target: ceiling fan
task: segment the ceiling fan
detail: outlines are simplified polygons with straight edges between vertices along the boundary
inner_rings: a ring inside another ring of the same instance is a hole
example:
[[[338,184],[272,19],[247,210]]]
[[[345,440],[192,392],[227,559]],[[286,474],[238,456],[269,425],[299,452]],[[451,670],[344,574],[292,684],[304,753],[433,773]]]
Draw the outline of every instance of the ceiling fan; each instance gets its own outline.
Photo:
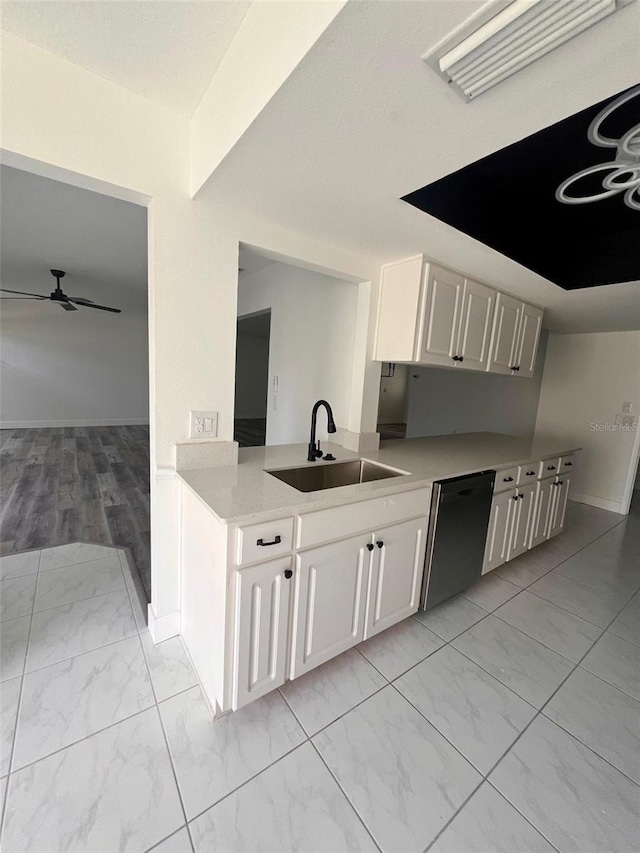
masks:
[[[121,313],[121,309],[113,308],[96,304],[91,300],[79,297],[68,297],[62,290],[60,286],[60,279],[65,276],[65,272],[61,270],[51,269],[50,271],[56,280],[56,289],[48,296],[0,288],[0,291],[13,294],[20,294],[16,296],[0,297],[0,299],[47,300],[59,304],[65,311],[77,311],[76,305],[114,313]]]

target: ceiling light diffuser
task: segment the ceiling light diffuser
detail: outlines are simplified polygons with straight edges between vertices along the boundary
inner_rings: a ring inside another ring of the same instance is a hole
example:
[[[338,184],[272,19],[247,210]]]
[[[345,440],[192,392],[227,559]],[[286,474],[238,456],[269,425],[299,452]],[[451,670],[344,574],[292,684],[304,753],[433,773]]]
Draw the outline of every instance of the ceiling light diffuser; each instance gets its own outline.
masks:
[[[480,18],[474,17],[475,27],[469,22],[434,50],[422,57],[448,82],[453,85],[469,100],[477,97],[619,9],[633,0],[515,0],[504,7],[504,3],[492,3],[489,10],[502,9],[486,21],[487,10]]]

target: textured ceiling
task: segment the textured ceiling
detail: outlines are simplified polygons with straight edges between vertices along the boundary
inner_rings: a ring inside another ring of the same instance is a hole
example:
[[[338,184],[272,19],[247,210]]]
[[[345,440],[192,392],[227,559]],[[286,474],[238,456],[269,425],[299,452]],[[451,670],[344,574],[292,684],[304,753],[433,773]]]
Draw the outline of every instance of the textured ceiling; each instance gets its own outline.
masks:
[[[200,192],[219,203],[232,205],[324,240],[351,248],[385,262],[421,252],[547,307],[547,325],[560,331],[590,331],[640,328],[640,284],[628,284],[568,292],[488,246],[401,201],[402,196],[501,149],[637,83],[640,36],[640,3],[633,3],[469,104],[463,101],[420,57],[483,4],[470,2],[362,2],[348,3]],[[533,243],[536,239],[536,221],[524,210],[521,217]]]
[[[99,303],[130,310],[147,310],[147,210],[142,207],[2,165],[0,169],[1,265],[2,287],[48,295],[56,284],[49,271],[52,267],[67,272],[62,288],[68,295],[88,298]],[[2,311],[8,315],[43,310],[41,302],[2,301]]]
[[[1,9],[3,29],[121,86],[187,116],[193,114],[229,45],[243,20],[250,3],[242,0],[3,0]]]

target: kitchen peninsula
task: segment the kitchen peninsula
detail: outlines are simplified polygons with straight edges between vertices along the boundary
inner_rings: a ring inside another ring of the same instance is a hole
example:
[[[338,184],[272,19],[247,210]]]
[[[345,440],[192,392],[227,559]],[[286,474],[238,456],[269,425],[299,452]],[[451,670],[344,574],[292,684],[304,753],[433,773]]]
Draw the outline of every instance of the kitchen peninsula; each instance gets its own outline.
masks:
[[[238,466],[178,471],[181,489],[181,632],[215,715],[238,708],[416,612],[419,604],[432,482],[490,469],[497,471],[483,573],[562,531],[571,474],[576,466],[577,445],[542,435],[527,439],[493,433],[480,432],[386,442],[375,452],[356,454],[332,443],[324,445],[337,461],[306,463],[306,444],[248,448],[240,451]],[[393,469],[395,476],[303,493],[270,473],[302,466],[329,466],[360,459]]]

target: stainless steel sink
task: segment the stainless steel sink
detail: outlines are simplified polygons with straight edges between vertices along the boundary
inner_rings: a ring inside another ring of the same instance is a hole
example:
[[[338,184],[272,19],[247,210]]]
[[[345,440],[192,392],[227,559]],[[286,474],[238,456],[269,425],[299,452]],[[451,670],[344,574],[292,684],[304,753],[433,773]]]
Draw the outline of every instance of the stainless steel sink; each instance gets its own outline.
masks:
[[[364,460],[348,461],[323,464],[316,463],[294,468],[268,470],[265,472],[302,492],[310,492],[408,475],[404,472],[395,470]]]

